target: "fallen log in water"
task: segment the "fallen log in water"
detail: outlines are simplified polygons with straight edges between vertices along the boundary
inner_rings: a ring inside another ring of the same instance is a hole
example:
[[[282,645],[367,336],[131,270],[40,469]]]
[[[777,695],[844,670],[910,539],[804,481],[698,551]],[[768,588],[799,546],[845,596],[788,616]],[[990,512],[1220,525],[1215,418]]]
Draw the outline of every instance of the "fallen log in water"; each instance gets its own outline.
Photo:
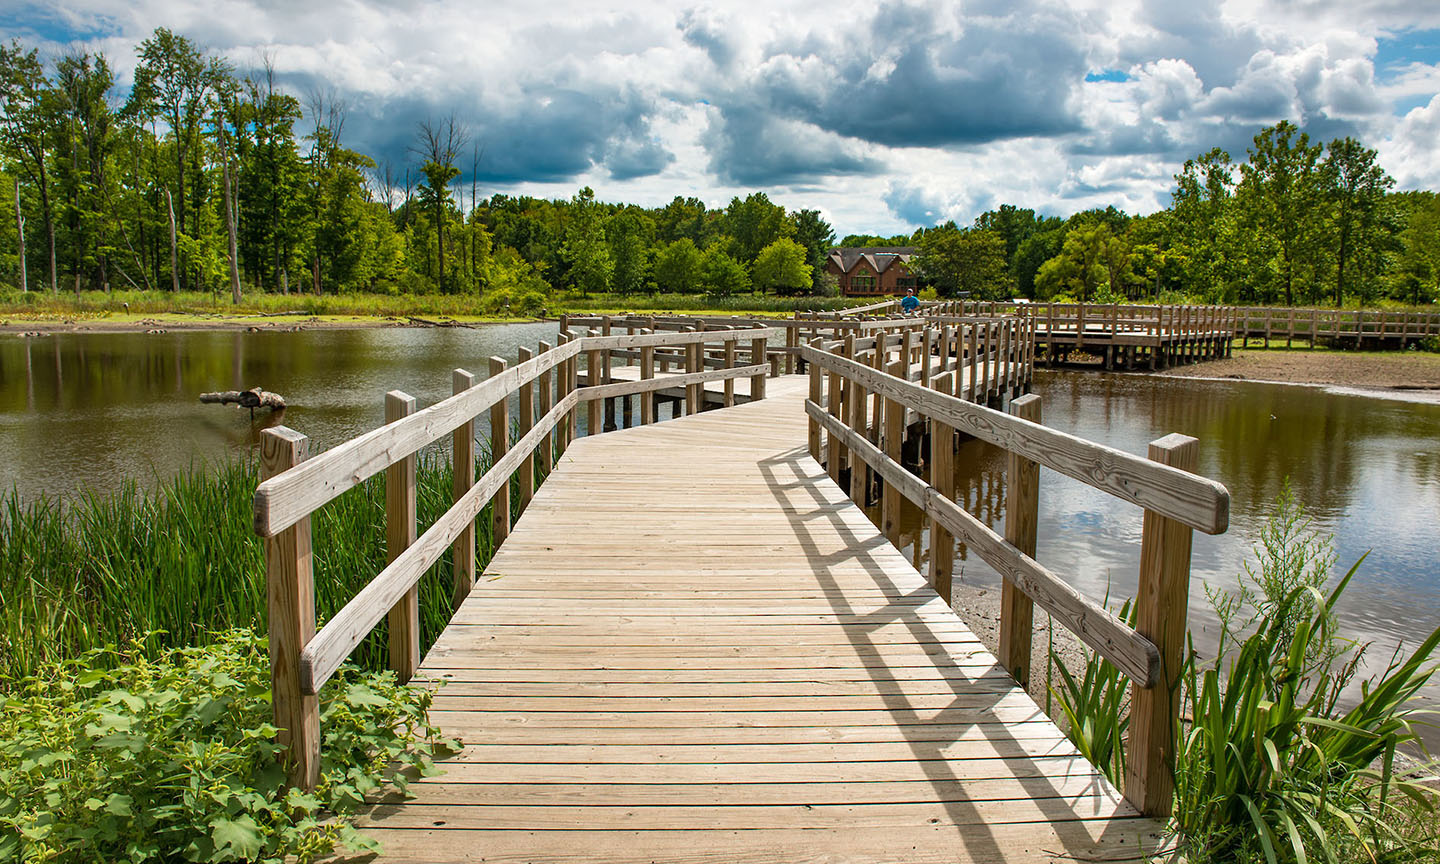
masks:
[[[234,404],[240,407],[253,409],[261,407],[276,410],[283,409],[287,406],[285,400],[281,395],[264,390],[258,386],[249,390],[237,391],[224,391],[199,394],[199,399],[202,403],[223,404]]]

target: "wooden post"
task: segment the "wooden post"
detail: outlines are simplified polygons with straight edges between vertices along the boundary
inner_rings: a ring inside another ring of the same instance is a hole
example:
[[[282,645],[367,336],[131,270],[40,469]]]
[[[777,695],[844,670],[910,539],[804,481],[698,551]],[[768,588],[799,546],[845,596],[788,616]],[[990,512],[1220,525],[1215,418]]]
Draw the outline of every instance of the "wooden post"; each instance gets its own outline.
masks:
[[[932,373],[931,353],[935,340],[935,331],[926,326],[922,334],[922,347],[920,375],[920,382],[922,386],[929,387]]]
[[[883,372],[888,368],[888,357],[887,332],[882,328],[875,331],[875,351],[872,357],[873,369]],[[870,412],[873,418],[873,426],[870,430],[870,438],[872,442],[877,443],[881,440],[884,406],[883,398],[878,390],[873,395],[873,401]]]
[[[1187,624],[1192,540],[1192,528],[1148,510],[1143,515],[1140,575],[1136,605],[1137,632],[1155,644],[1160,654],[1160,677],[1153,688],[1132,687],[1128,759],[1125,798],[1148,816],[1167,817],[1172,810],[1176,748],[1174,736],[1179,704],[1179,683]],[[1174,433],[1150,443],[1148,458],[1181,470],[1194,472],[1198,466],[1198,440]]]
[[[604,374],[601,368],[605,352],[598,350],[592,350],[586,352],[587,378],[587,386],[596,387],[603,384]],[[592,399],[587,402],[587,435],[597,435],[603,431],[602,420],[603,399]],[[588,331],[589,337],[598,337],[599,333],[594,328]]]
[[[392,562],[415,541],[417,535],[416,514],[416,457],[413,453],[386,468],[386,512],[387,562]],[[396,672],[399,683],[409,682],[420,663],[418,586],[412,586],[388,612],[389,648],[390,667]],[[390,391],[385,399],[385,417],[387,425],[413,414],[416,408],[416,398],[399,391]]]
[[[933,418],[929,421],[930,431],[930,468],[931,484],[942,497],[953,501],[955,493],[954,447],[955,429]],[[949,605],[952,599],[952,583],[955,540],[942,525],[932,518],[929,522],[930,550],[929,579],[936,593]],[[945,373],[935,379],[936,389],[940,392],[951,392],[954,384],[949,378],[950,373]]]
[[[897,463],[901,462],[904,430],[905,406],[899,402],[886,399],[884,411],[884,451],[888,457]],[[900,548],[900,528],[902,496],[898,488],[882,481],[882,531],[893,546]],[[902,359],[890,367],[889,373],[893,376],[900,377],[908,367],[908,362]]]
[[[1039,464],[1010,451],[1007,455],[1006,482],[1007,496],[1004,530],[1006,541],[1032,559],[1036,553],[1038,520]],[[1009,580],[1003,579],[998,644],[1001,663],[1023,689],[1028,687],[1030,676],[1033,621],[1033,600]],[[1009,412],[1022,419],[1037,423],[1041,421],[1041,401],[1039,395],[1029,394],[1013,401]]]
[[[298,657],[315,633],[315,622],[310,515],[305,515],[293,525],[264,540],[267,574],[267,602],[273,714],[278,743],[287,749],[285,758],[289,782],[309,792],[318,784],[320,761],[320,738],[318,696],[301,692]],[[261,479],[269,479],[304,461],[308,455],[308,438],[286,427],[276,426],[261,432]]]
[[[824,404],[822,370],[818,363],[811,362],[808,369],[809,379],[809,387],[808,400],[818,405]],[[819,463],[820,457],[821,431],[819,422],[813,418],[808,418],[807,444],[809,455]],[[816,351],[821,350],[821,340],[817,338],[811,341],[811,345]],[[726,345],[733,345],[732,341]]]
[[[784,370],[787,374],[791,374],[795,371],[796,357],[800,343],[798,327],[793,324],[786,328],[786,343],[787,351],[784,362]],[[728,348],[734,343],[726,342]]]
[[[648,345],[641,348],[640,367],[640,377],[644,380],[652,380],[655,374],[654,361],[654,347]],[[655,421],[655,392],[645,392],[640,394],[641,402],[641,425],[649,425]],[[640,331],[645,335],[651,335],[654,331],[650,327]]]
[[[968,333],[968,358],[966,366],[968,371],[966,385],[965,399],[970,402],[975,403],[977,379],[979,372],[978,363],[978,323],[972,321],[967,327]]]
[[[724,357],[723,364],[726,369],[732,369],[736,367],[736,344],[734,338],[727,338],[723,344]],[[735,406],[735,378],[726,378],[723,383],[723,406],[727,408]],[[797,332],[792,329],[786,332],[791,333]]]
[[[508,452],[510,425],[508,413],[508,400],[502,397],[490,408],[490,425],[491,465],[495,464]],[[510,485],[508,480],[500,485],[492,501],[492,547],[497,550],[508,536],[510,526]],[[506,370],[506,361],[497,357],[490,357],[490,376],[494,377]]]
[[[547,372],[539,378],[539,397],[538,412],[541,417],[548,416],[554,404],[553,399],[552,379],[555,377],[552,372]],[[540,463],[543,474],[547,476],[553,469],[555,452],[553,442],[554,430],[546,433],[540,446]],[[542,341],[539,345],[538,353],[542,355],[552,350],[552,345]]]
[[[687,386],[686,393],[686,416],[698,414],[703,408],[702,401],[704,397],[703,384],[695,383]],[[686,373],[694,373],[702,371],[703,365],[703,343],[692,343],[685,346]],[[695,328],[686,328],[686,332],[695,332]]]
[[[518,392],[517,409],[519,415],[517,436],[522,439],[532,430],[535,421],[534,404],[535,381],[521,385]],[[525,457],[519,470],[519,490],[518,513],[523,514],[534,494],[535,486],[535,452],[532,448]],[[517,363],[522,364],[532,359],[534,352],[526,346],[520,346],[517,355]]]
[[[849,403],[850,415],[848,424],[851,429],[862,436],[866,435],[867,414],[865,389],[856,381],[850,381]],[[851,500],[863,510],[868,502],[868,466],[852,454],[849,493]]]
[[[475,528],[473,520],[459,535],[452,545],[453,576],[452,607],[458,609],[470,592],[476,577],[476,547]],[[453,501],[458,501],[474,484],[475,449],[475,423],[473,418],[455,429],[452,435]],[[458,394],[476,385],[476,376],[463,369],[455,369],[452,374],[452,392]]]
[[[751,341],[750,357],[751,365],[759,366],[766,364],[766,339],[758,338]],[[766,376],[763,370],[751,378],[751,392],[750,397],[751,401],[757,401],[765,398],[766,390]]]
[[[839,483],[840,471],[843,460],[844,446],[836,435],[827,433],[826,458],[827,473],[833,482]],[[828,375],[827,400],[826,405],[828,413],[833,417],[841,418],[842,402],[841,396],[844,383],[840,373],[832,372]],[[853,335],[847,335],[847,340],[853,340]]]

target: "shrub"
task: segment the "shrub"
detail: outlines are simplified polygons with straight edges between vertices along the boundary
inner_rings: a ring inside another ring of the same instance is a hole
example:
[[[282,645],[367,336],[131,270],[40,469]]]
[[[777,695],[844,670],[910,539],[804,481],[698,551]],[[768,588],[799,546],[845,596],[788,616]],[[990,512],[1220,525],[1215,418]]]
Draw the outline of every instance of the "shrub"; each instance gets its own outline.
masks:
[[[429,691],[398,686],[391,673],[361,673],[348,666],[326,685],[321,698],[322,756],[321,781],[313,795],[288,787],[270,716],[267,642],[244,629],[221,632],[207,647],[177,649],[154,660],[105,648],[44,668],[0,704],[0,859],[51,861],[306,861],[341,844],[355,851],[376,848],[342,816],[388,785],[403,793],[407,774],[391,767],[433,775],[432,748],[445,745],[428,722]]]

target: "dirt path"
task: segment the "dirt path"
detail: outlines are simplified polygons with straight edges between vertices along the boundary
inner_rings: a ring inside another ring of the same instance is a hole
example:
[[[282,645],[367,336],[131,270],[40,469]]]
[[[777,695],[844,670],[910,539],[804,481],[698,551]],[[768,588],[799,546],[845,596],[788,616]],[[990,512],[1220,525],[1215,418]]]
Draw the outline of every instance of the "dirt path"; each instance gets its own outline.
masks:
[[[1170,369],[1158,374],[1183,377],[1223,378],[1334,386],[1374,391],[1440,391],[1440,355],[1415,351],[1369,352],[1322,350],[1237,350],[1231,358]]]

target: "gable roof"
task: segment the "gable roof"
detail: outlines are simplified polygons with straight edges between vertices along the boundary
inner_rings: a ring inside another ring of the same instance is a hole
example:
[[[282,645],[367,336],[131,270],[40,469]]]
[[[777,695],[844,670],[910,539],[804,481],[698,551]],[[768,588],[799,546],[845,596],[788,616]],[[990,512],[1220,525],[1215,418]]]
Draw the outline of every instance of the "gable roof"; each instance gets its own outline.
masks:
[[[830,250],[827,257],[843,272],[848,274],[863,259],[877,275],[884,272],[896,262],[906,264],[918,251],[917,247],[837,247]]]

